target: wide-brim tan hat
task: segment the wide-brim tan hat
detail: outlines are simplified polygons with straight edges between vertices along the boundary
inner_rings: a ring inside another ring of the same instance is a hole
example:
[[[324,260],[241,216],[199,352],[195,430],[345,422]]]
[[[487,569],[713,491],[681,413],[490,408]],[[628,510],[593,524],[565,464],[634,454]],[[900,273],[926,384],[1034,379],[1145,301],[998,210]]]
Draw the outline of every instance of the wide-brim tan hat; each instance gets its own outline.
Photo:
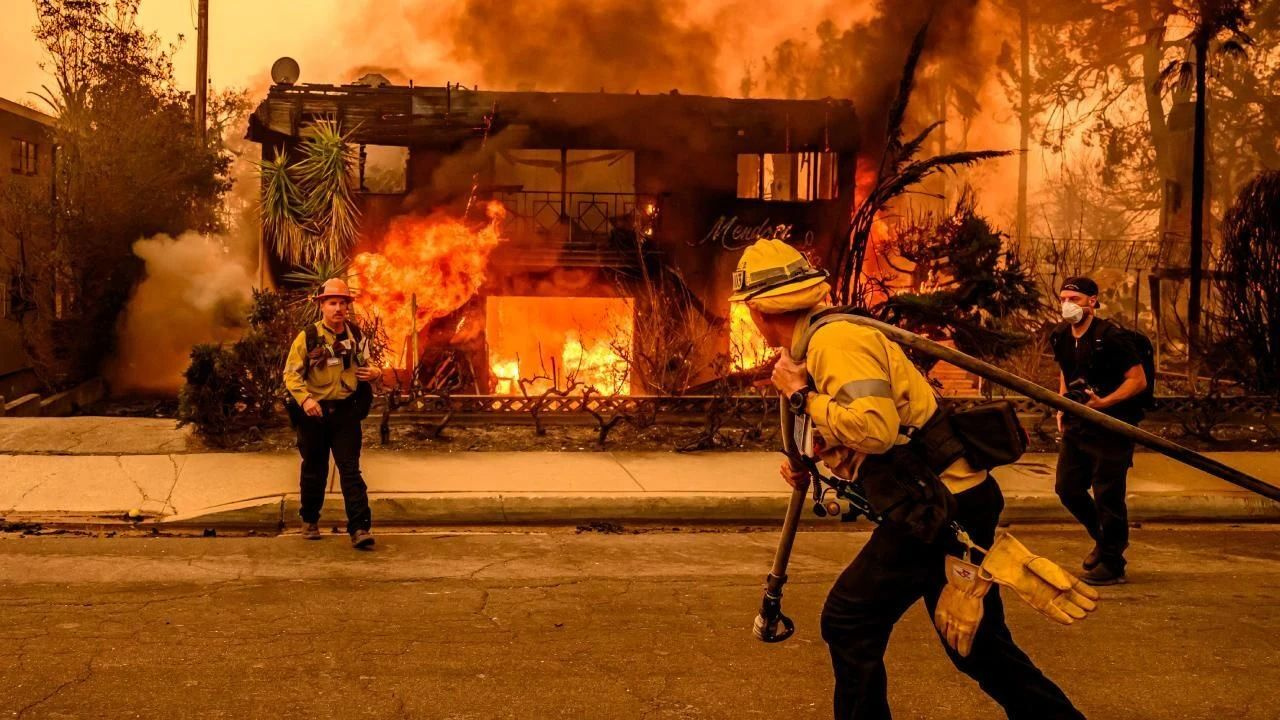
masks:
[[[345,299],[349,301],[353,301],[354,297],[351,293],[347,283],[337,278],[333,278],[326,281],[319,289],[316,294],[314,299],[318,302],[333,297],[337,297]]]

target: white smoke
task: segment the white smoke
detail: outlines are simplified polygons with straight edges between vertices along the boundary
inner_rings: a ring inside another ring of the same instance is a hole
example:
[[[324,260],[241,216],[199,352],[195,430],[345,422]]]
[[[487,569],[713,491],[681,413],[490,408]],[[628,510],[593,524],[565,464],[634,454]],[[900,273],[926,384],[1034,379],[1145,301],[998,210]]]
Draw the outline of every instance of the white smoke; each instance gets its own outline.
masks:
[[[163,234],[135,241],[132,252],[145,262],[145,275],[130,299],[119,326],[117,353],[106,371],[113,393],[132,392],[174,393],[181,387],[192,346],[201,343],[237,340],[252,298],[253,274],[251,263],[230,248],[234,246],[225,236],[206,236],[192,231],[175,238]]]

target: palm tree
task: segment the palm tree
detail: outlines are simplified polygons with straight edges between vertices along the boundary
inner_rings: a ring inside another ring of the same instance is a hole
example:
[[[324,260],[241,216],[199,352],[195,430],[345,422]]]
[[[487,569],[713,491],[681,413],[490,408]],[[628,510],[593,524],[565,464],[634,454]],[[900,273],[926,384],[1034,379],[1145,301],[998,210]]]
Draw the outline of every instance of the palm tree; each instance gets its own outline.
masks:
[[[1218,51],[1231,55],[1241,55],[1252,40],[1243,30],[1250,22],[1249,14],[1256,0],[1195,0],[1187,12],[1195,25],[1188,39],[1193,52],[1191,60],[1172,61],[1161,76],[1163,81],[1177,76],[1179,85],[1185,87],[1194,82],[1195,91],[1191,204],[1190,253],[1190,292],[1188,304],[1188,351],[1191,360],[1198,356],[1201,339],[1201,308],[1202,302],[1207,116],[1207,70],[1211,46],[1216,42]]]
[[[302,132],[303,139],[298,148],[302,159],[292,164],[287,154],[277,152],[273,158],[258,163],[263,186],[260,205],[264,236],[281,258],[293,265],[317,264],[334,266],[346,262],[348,252],[357,241],[359,210],[355,201],[353,171],[355,153],[349,141],[350,133],[342,134],[335,120],[321,119],[309,124]]]
[[[896,97],[889,109],[886,140],[875,182],[853,212],[847,242],[837,249],[834,263],[836,287],[833,294],[838,305],[863,304],[861,281],[863,263],[874,220],[889,202],[936,173],[971,166],[983,160],[1009,155],[1009,151],[984,150],[949,153],[919,160],[914,157],[941,122],[933,123],[912,139],[903,142],[903,126],[928,28],[927,22],[917,33],[910,48]]]
[[[271,244],[277,255],[290,264],[297,265],[306,261],[309,236],[304,226],[299,199],[302,194],[296,180],[286,152],[277,150],[272,158],[258,163],[261,181],[260,212],[264,239]]]

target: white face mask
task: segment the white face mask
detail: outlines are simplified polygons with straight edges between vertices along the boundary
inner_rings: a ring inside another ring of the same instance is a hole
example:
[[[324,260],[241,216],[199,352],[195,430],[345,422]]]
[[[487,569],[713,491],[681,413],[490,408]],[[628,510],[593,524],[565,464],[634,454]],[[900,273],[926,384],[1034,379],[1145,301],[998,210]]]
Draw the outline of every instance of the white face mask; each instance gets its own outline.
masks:
[[[1073,325],[1080,323],[1084,316],[1084,309],[1076,303],[1067,301],[1062,303],[1061,312],[1063,319]]]

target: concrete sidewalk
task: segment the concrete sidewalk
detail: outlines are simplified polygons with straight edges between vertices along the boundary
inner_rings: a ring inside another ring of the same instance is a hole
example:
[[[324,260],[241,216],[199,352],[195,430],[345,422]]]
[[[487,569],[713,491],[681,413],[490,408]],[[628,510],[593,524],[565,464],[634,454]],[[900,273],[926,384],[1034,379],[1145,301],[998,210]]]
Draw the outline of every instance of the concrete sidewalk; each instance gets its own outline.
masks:
[[[559,523],[601,520],[671,524],[698,522],[774,523],[780,520],[789,493],[777,475],[780,454],[755,452],[698,454],[599,452],[439,453],[368,450],[362,465],[370,490],[375,522],[384,525]],[[0,514],[5,520],[71,524],[119,521],[129,510],[140,510],[148,523],[177,526],[274,528],[296,522],[298,457],[292,453],[192,453],[120,454],[56,455],[20,454],[0,455]],[[1141,452],[1129,480],[1131,519],[1138,521],[1280,521],[1280,506],[1159,455]],[[1055,455],[1028,455],[1024,461],[996,472],[1006,497],[1005,519],[1015,522],[1054,522],[1070,520],[1053,493]],[[1267,480],[1280,479],[1280,453],[1217,453],[1219,460]],[[325,522],[342,523],[341,499],[336,476],[331,475]]]

